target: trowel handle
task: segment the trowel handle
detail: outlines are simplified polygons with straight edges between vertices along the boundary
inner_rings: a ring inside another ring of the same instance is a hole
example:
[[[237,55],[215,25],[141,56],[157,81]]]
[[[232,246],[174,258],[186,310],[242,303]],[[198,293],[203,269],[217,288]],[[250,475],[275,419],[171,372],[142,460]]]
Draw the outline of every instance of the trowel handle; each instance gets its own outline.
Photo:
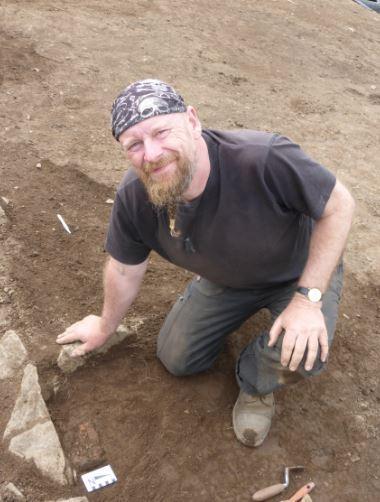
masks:
[[[286,488],[284,484],[280,483],[282,484],[278,484],[267,487],[258,491],[253,494],[252,499],[255,501],[263,501],[283,492],[285,488]]]

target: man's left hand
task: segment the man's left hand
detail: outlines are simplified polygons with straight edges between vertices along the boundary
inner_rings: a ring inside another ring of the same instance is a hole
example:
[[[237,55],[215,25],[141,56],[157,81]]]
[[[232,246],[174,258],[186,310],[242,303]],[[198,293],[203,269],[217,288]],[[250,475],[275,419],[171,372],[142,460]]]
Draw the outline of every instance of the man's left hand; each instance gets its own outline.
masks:
[[[307,349],[307,357],[305,363],[305,370],[310,371],[313,367],[318,351],[319,345],[321,349],[321,361],[326,362],[328,353],[328,337],[325,323],[323,315],[321,311],[321,302],[315,304],[298,294],[296,294],[290,303],[274,322],[269,334],[270,337],[268,345],[270,347],[274,346],[280,334],[285,331],[283,339],[281,357],[281,363],[284,367],[289,366],[290,371],[296,371]]]

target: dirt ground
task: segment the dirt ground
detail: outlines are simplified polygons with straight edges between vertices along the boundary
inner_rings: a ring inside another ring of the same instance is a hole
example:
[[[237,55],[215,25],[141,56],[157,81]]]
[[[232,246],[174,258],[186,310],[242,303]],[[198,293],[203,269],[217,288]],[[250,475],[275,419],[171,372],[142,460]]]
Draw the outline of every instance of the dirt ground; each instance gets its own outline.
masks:
[[[316,484],[313,501],[372,502],[380,499],[380,390],[378,374],[379,329],[379,201],[378,178],[380,90],[378,49],[380,16],[348,0],[309,2],[298,0],[217,0],[213,2],[174,0],[90,0],[54,2],[50,0],[2,0],[0,13],[1,67],[1,152],[0,194],[11,202],[4,208],[10,221],[0,235],[0,333],[16,328],[37,365],[49,408],[66,454],[73,462],[79,425],[89,421],[99,435],[106,463],[112,464],[119,482],[88,496],[90,501],[248,501],[256,489],[282,480],[283,465],[304,464],[305,472],[292,476],[290,492],[312,479]],[[239,349],[270,322],[265,311],[249,321],[230,340],[215,367],[206,374],[179,379],[168,374],[155,358],[155,340],[164,316],[191,276],[154,255],[140,295],[127,318],[141,323],[137,334],[67,378],[54,365],[59,349],[55,342],[56,335],[88,313],[98,313],[102,303],[101,276],[104,258],[103,245],[113,192],[125,169],[123,157],[109,130],[109,109],[116,94],[130,81],[154,76],[171,82],[198,111],[206,128],[249,128],[281,132],[301,144],[307,152],[330,168],[351,190],[359,206],[346,254],[346,279],[339,323],[327,373],[277,393],[277,411],[268,440],[256,451],[243,447],[234,438],[230,415],[237,393],[233,362]],[[0,481],[13,481],[32,502],[85,494],[82,483],[63,489],[41,478],[35,468],[11,456],[3,445],[1,453]],[[0,432],[10,418],[19,381],[2,384]],[[60,212],[73,230],[71,237],[63,231],[55,214]],[[49,396],[49,384],[58,378],[59,392]]]

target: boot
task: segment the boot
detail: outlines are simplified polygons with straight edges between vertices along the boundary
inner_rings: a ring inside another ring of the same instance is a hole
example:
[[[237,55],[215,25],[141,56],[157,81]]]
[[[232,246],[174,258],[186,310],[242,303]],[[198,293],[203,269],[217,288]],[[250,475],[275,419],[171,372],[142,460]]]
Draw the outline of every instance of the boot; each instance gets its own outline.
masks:
[[[235,434],[238,440],[247,446],[256,447],[262,444],[268,434],[275,408],[273,393],[259,396],[252,396],[246,393],[241,390],[233,410],[233,426]]]

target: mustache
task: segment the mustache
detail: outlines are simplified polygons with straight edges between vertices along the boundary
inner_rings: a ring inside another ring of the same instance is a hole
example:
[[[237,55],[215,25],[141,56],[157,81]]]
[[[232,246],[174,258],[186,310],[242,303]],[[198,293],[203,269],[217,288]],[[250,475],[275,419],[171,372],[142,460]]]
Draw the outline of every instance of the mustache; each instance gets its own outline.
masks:
[[[174,153],[169,153],[161,156],[157,161],[153,162],[144,162],[143,166],[143,170],[147,173],[151,172],[153,170],[164,167],[174,161],[178,160],[178,156]]]

